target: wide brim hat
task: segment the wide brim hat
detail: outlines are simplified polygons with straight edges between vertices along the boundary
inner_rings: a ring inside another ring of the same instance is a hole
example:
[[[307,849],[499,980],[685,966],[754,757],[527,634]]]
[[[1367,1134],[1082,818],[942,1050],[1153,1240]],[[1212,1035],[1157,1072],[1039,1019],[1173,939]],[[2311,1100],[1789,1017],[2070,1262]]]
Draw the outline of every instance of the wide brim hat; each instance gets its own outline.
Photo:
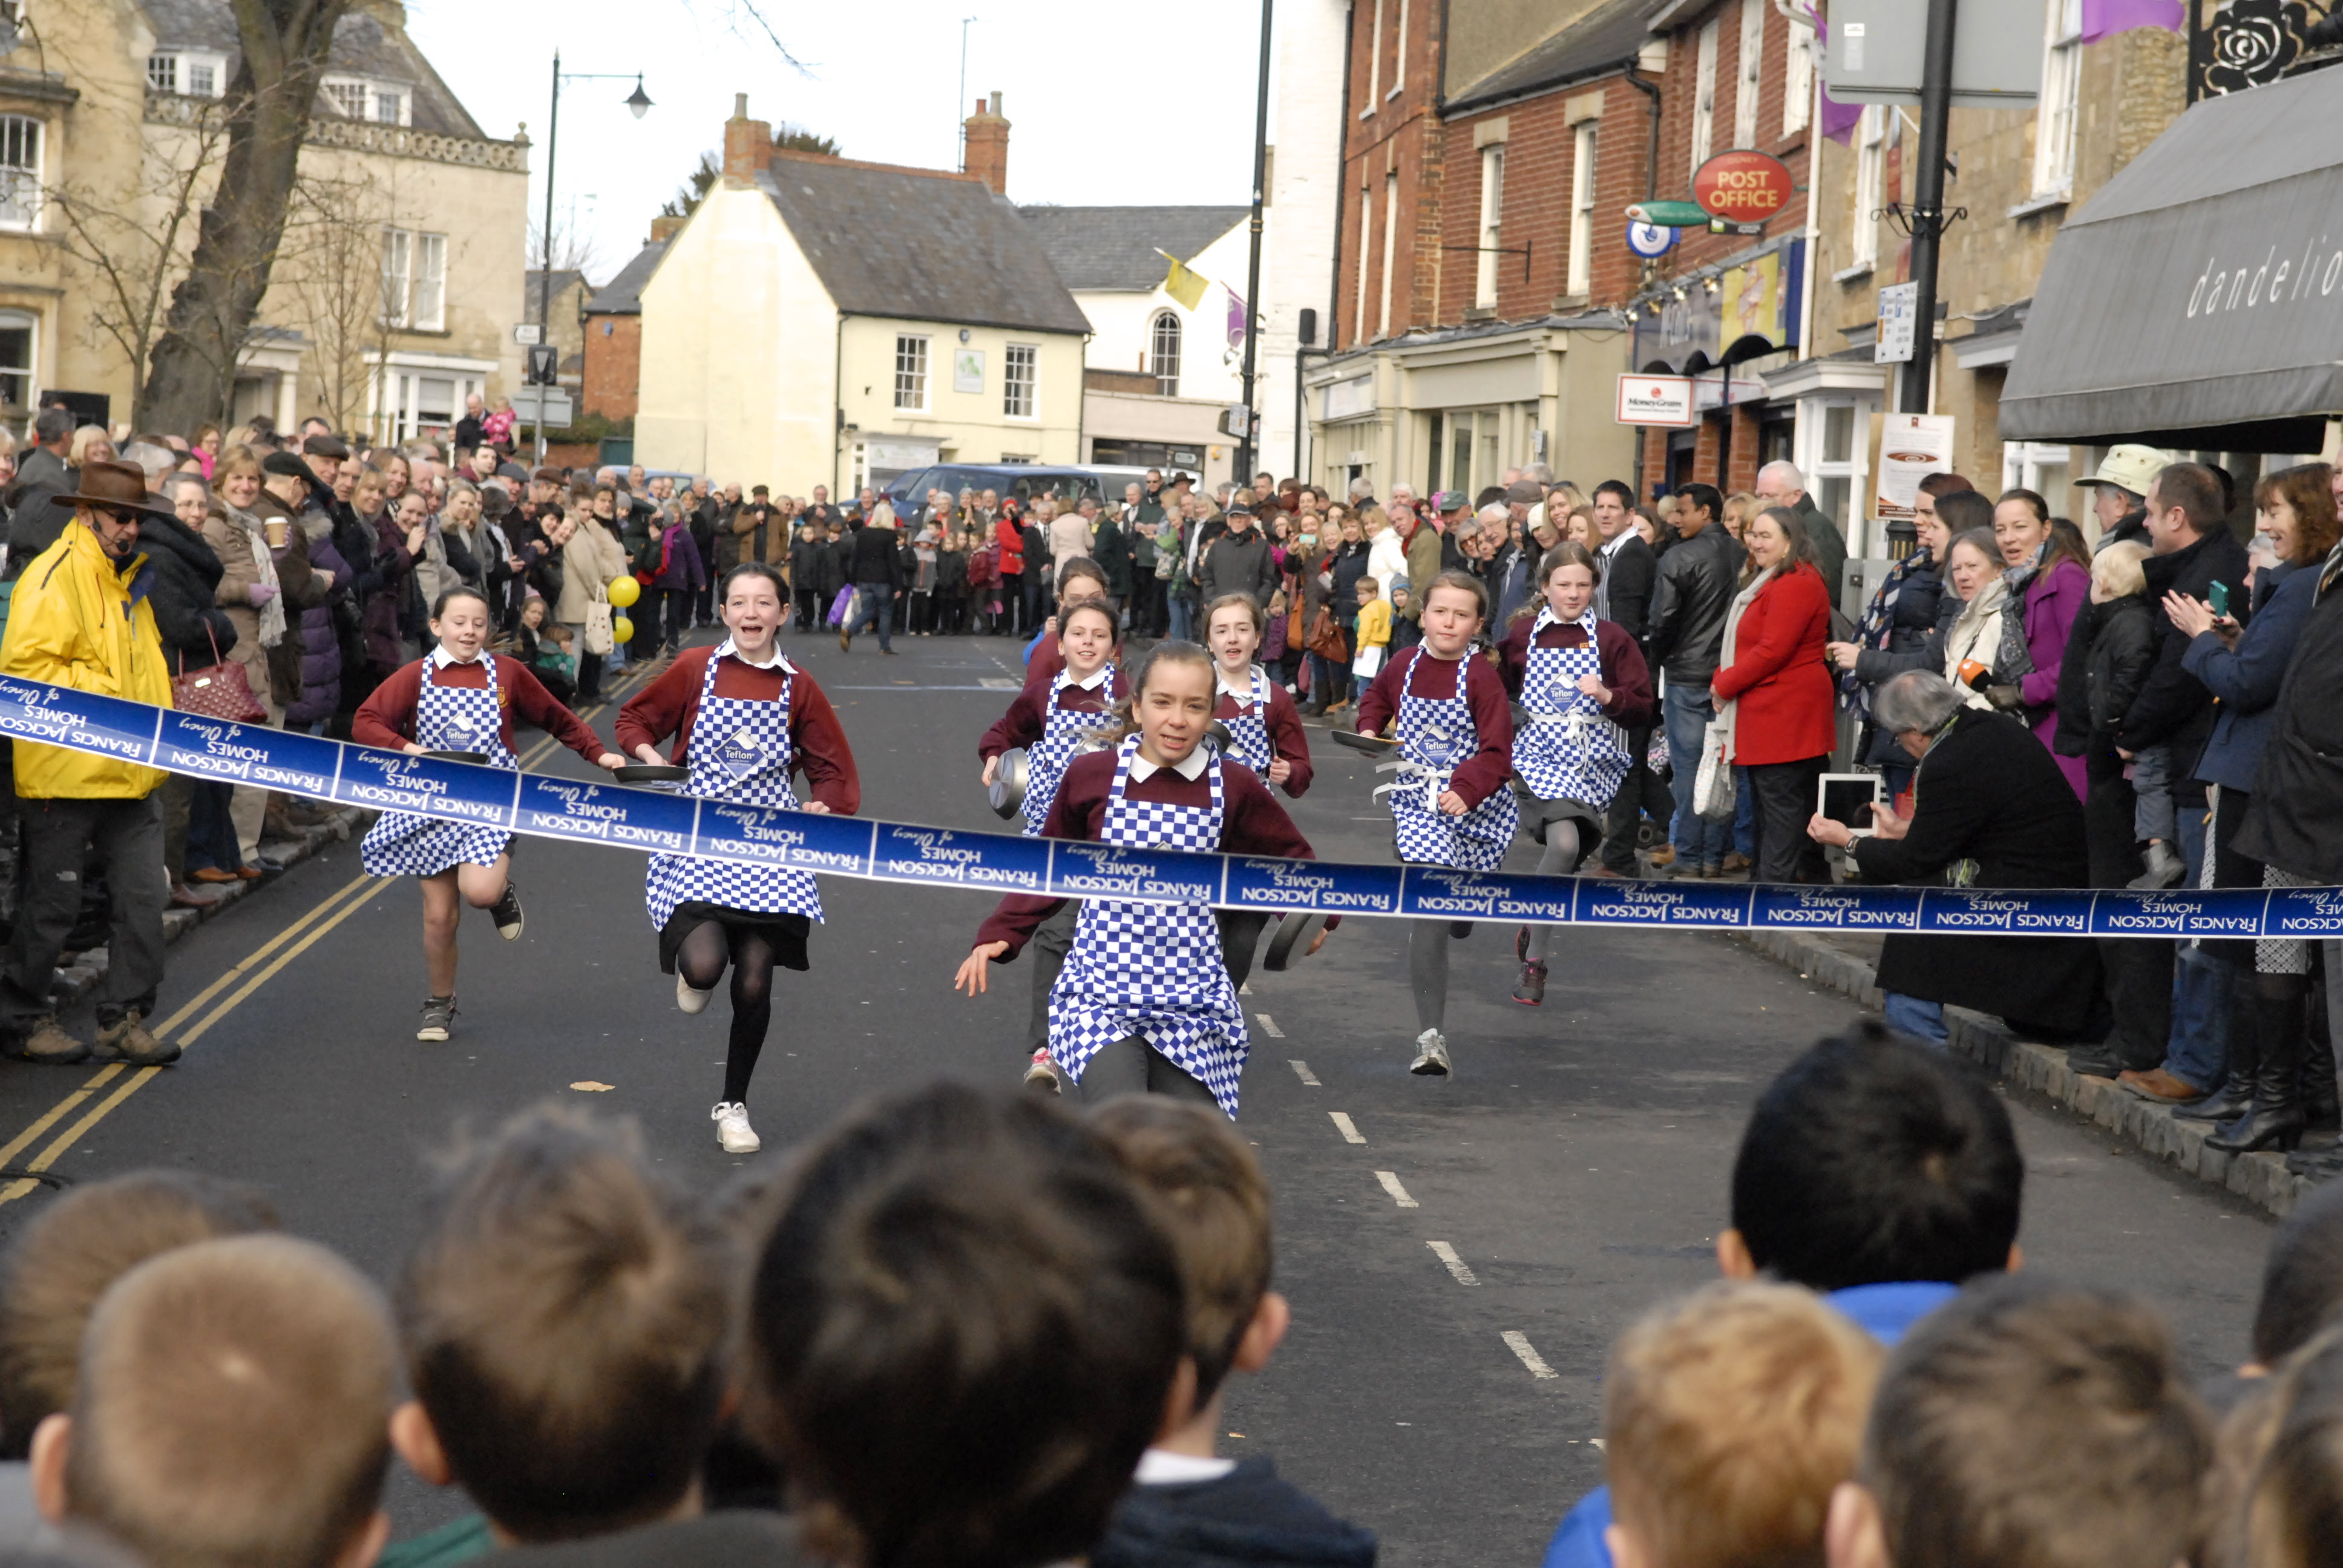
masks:
[[[2079,485],[2112,484],[2136,496],[2145,497],[2158,472],[2170,462],[2165,452],[2141,444],[2122,444],[2108,448],[2096,474],[2075,482]]]
[[[158,503],[149,496],[143,469],[133,464],[110,460],[88,463],[81,468],[79,490],[53,498],[61,503],[133,510],[156,518],[176,518],[176,509]]]

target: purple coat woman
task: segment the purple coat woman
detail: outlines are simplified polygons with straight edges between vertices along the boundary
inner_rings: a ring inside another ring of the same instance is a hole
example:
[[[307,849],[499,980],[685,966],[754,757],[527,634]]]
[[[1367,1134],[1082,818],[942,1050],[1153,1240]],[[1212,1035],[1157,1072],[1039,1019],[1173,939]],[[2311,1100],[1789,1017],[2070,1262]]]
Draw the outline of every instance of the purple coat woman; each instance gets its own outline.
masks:
[[[2055,744],[2057,732],[2057,686],[2066,648],[2077,614],[2089,598],[2090,582],[2087,568],[2063,556],[2046,570],[2038,570],[2024,584],[2024,634],[2034,669],[2020,680],[2020,696],[2033,732],[2051,752],[2079,799],[2087,794],[2083,758],[2060,755]]]

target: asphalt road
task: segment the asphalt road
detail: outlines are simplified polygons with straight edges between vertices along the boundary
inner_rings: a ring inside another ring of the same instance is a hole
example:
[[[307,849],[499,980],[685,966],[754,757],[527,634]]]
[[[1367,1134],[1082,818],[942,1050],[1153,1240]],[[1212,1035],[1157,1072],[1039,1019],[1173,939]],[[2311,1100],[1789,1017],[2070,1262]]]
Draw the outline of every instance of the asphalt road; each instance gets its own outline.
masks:
[[[1241,1125],[1261,1151],[1278,1198],[1278,1284],[1294,1302],[1294,1329],[1269,1371],[1232,1389],[1226,1450],[1273,1453],[1287,1476],[1382,1535],[1387,1565],[1534,1563],[1559,1514],[1599,1477],[1600,1380],[1610,1339],[1646,1304],[1711,1278],[1730,1161],[1747,1105],[1782,1063],[1857,1011],[1723,935],[1633,931],[1565,934],[1542,1010],[1512,1003],[1512,930],[1484,926],[1455,950],[1448,1032],[1458,1071],[1448,1082],[1413,1078],[1403,926],[1359,920],[1286,975],[1256,974],[1246,1005],[1257,1020]],[[416,885],[364,877],[354,843],[336,847],[172,949],[162,1013],[188,1052],[176,1068],[140,1074],[0,1062],[0,1165],[46,1158],[61,1179],[85,1181],[152,1164],[202,1169],[266,1186],[292,1230],[326,1241],[386,1279],[411,1235],[424,1161],[454,1133],[553,1097],[639,1118],[659,1161],[695,1188],[713,1188],[740,1167],[712,1138],[728,1010],[679,1016],[642,908],[642,859],[624,850],[527,840],[517,863],[529,923],[518,944],[503,944],[482,915],[466,919],[457,1033],[443,1046],[411,1039],[423,986]],[[860,1097],[941,1075],[1014,1081],[1029,997],[1021,964],[978,1001],[955,997],[949,981],[990,901],[973,893],[828,879],[809,975],[777,974],[776,1024],[750,1101],[768,1155],[816,1131]],[[2013,1104],[2030,1169],[2023,1241],[2029,1267],[2146,1293],[2172,1315],[2192,1370],[2208,1375],[2240,1361],[2268,1224],[2227,1197],[2165,1173],[2092,1128]],[[785,640],[838,704],[862,769],[866,814],[956,827],[997,828],[976,782],[975,740],[1012,696],[1019,647],[1004,639],[901,639],[897,658],[808,636]],[[1293,813],[1323,857],[1380,861],[1389,840],[1366,762],[1320,741],[1316,785]],[[400,1474],[391,1499],[401,1534],[452,1516],[468,1505]],[[51,1190],[25,1181],[0,1188],[0,1240],[39,1210]],[[584,777],[587,766],[561,751],[531,766]]]

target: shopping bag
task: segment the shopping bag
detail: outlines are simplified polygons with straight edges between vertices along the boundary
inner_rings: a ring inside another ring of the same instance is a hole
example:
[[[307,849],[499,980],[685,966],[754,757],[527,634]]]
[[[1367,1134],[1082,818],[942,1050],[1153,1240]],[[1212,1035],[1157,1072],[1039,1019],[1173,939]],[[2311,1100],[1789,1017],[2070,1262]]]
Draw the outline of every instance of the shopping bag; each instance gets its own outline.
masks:
[[[1372,681],[1380,673],[1387,649],[1385,644],[1361,647],[1352,664],[1352,670],[1355,678],[1362,681]]]
[[[827,624],[832,627],[842,628],[856,597],[856,589],[851,586],[841,588],[834,598],[827,618]]]
[[[1696,814],[1707,821],[1731,821],[1736,813],[1737,793],[1733,769],[1725,753],[1731,729],[1728,720],[1710,720],[1704,730],[1693,801]]]
[[[613,609],[608,600],[606,589],[598,588],[593,600],[587,606],[583,628],[584,646],[587,652],[596,656],[605,656],[612,652],[615,647]]]

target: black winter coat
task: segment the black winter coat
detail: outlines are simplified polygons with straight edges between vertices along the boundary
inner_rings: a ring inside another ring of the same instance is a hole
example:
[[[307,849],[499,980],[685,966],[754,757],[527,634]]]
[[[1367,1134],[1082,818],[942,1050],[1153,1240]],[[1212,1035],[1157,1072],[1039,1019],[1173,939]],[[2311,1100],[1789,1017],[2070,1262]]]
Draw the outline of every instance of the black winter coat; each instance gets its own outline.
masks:
[[[2343,590],[2334,556],[2328,561],[2303,569],[2321,572],[2320,588],[2288,667],[2258,769],[2253,796],[2235,839],[2238,852],[2323,886],[2343,885]]]
[[[850,579],[858,588],[865,587],[883,588],[890,593],[903,586],[899,550],[902,536],[896,529],[867,526],[853,536],[851,557]]]
[[[218,657],[226,655],[236,645],[237,634],[232,620],[215,602],[216,591],[225,572],[221,562],[207,542],[176,518],[149,515],[141,525],[139,548],[147,557],[152,578],[147,591],[167,665],[173,674],[212,667]]]
[[[2242,621],[2247,616],[2243,588],[2248,565],[2245,549],[2225,525],[2179,551],[2147,558],[2141,564],[2153,618],[2154,663],[2120,725],[2117,744],[2134,752],[2159,743],[2170,746],[2175,781],[2189,779],[2210,733],[2215,719],[2211,694],[2181,663],[2189,639],[2174,629],[2160,609],[2165,594],[2173,590],[2204,600],[2215,580],[2227,584]]]
[[[2090,882],[2082,805],[2052,757],[2022,722],[2005,715],[1964,708],[1918,766],[1915,814],[1905,838],[1857,839],[1854,860],[1864,881],[1875,884],[1933,885],[1957,860],[1976,861],[1978,889],[2081,889]],[[1885,938],[1877,971],[1881,990],[1976,1009],[2055,1034],[2072,1034],[2085,1027],[2099,985],[2097,944],[2072,937],[1897,933]]]
[[[1646,640],[1652,660],[1660,665],[1670,682],[1706,689],[1718,666],[1728,609],[1735,596],[1744,552],[1720,524],[1712,523],[1693,538],[1677,540],[1659,559],[1656,587]]]

